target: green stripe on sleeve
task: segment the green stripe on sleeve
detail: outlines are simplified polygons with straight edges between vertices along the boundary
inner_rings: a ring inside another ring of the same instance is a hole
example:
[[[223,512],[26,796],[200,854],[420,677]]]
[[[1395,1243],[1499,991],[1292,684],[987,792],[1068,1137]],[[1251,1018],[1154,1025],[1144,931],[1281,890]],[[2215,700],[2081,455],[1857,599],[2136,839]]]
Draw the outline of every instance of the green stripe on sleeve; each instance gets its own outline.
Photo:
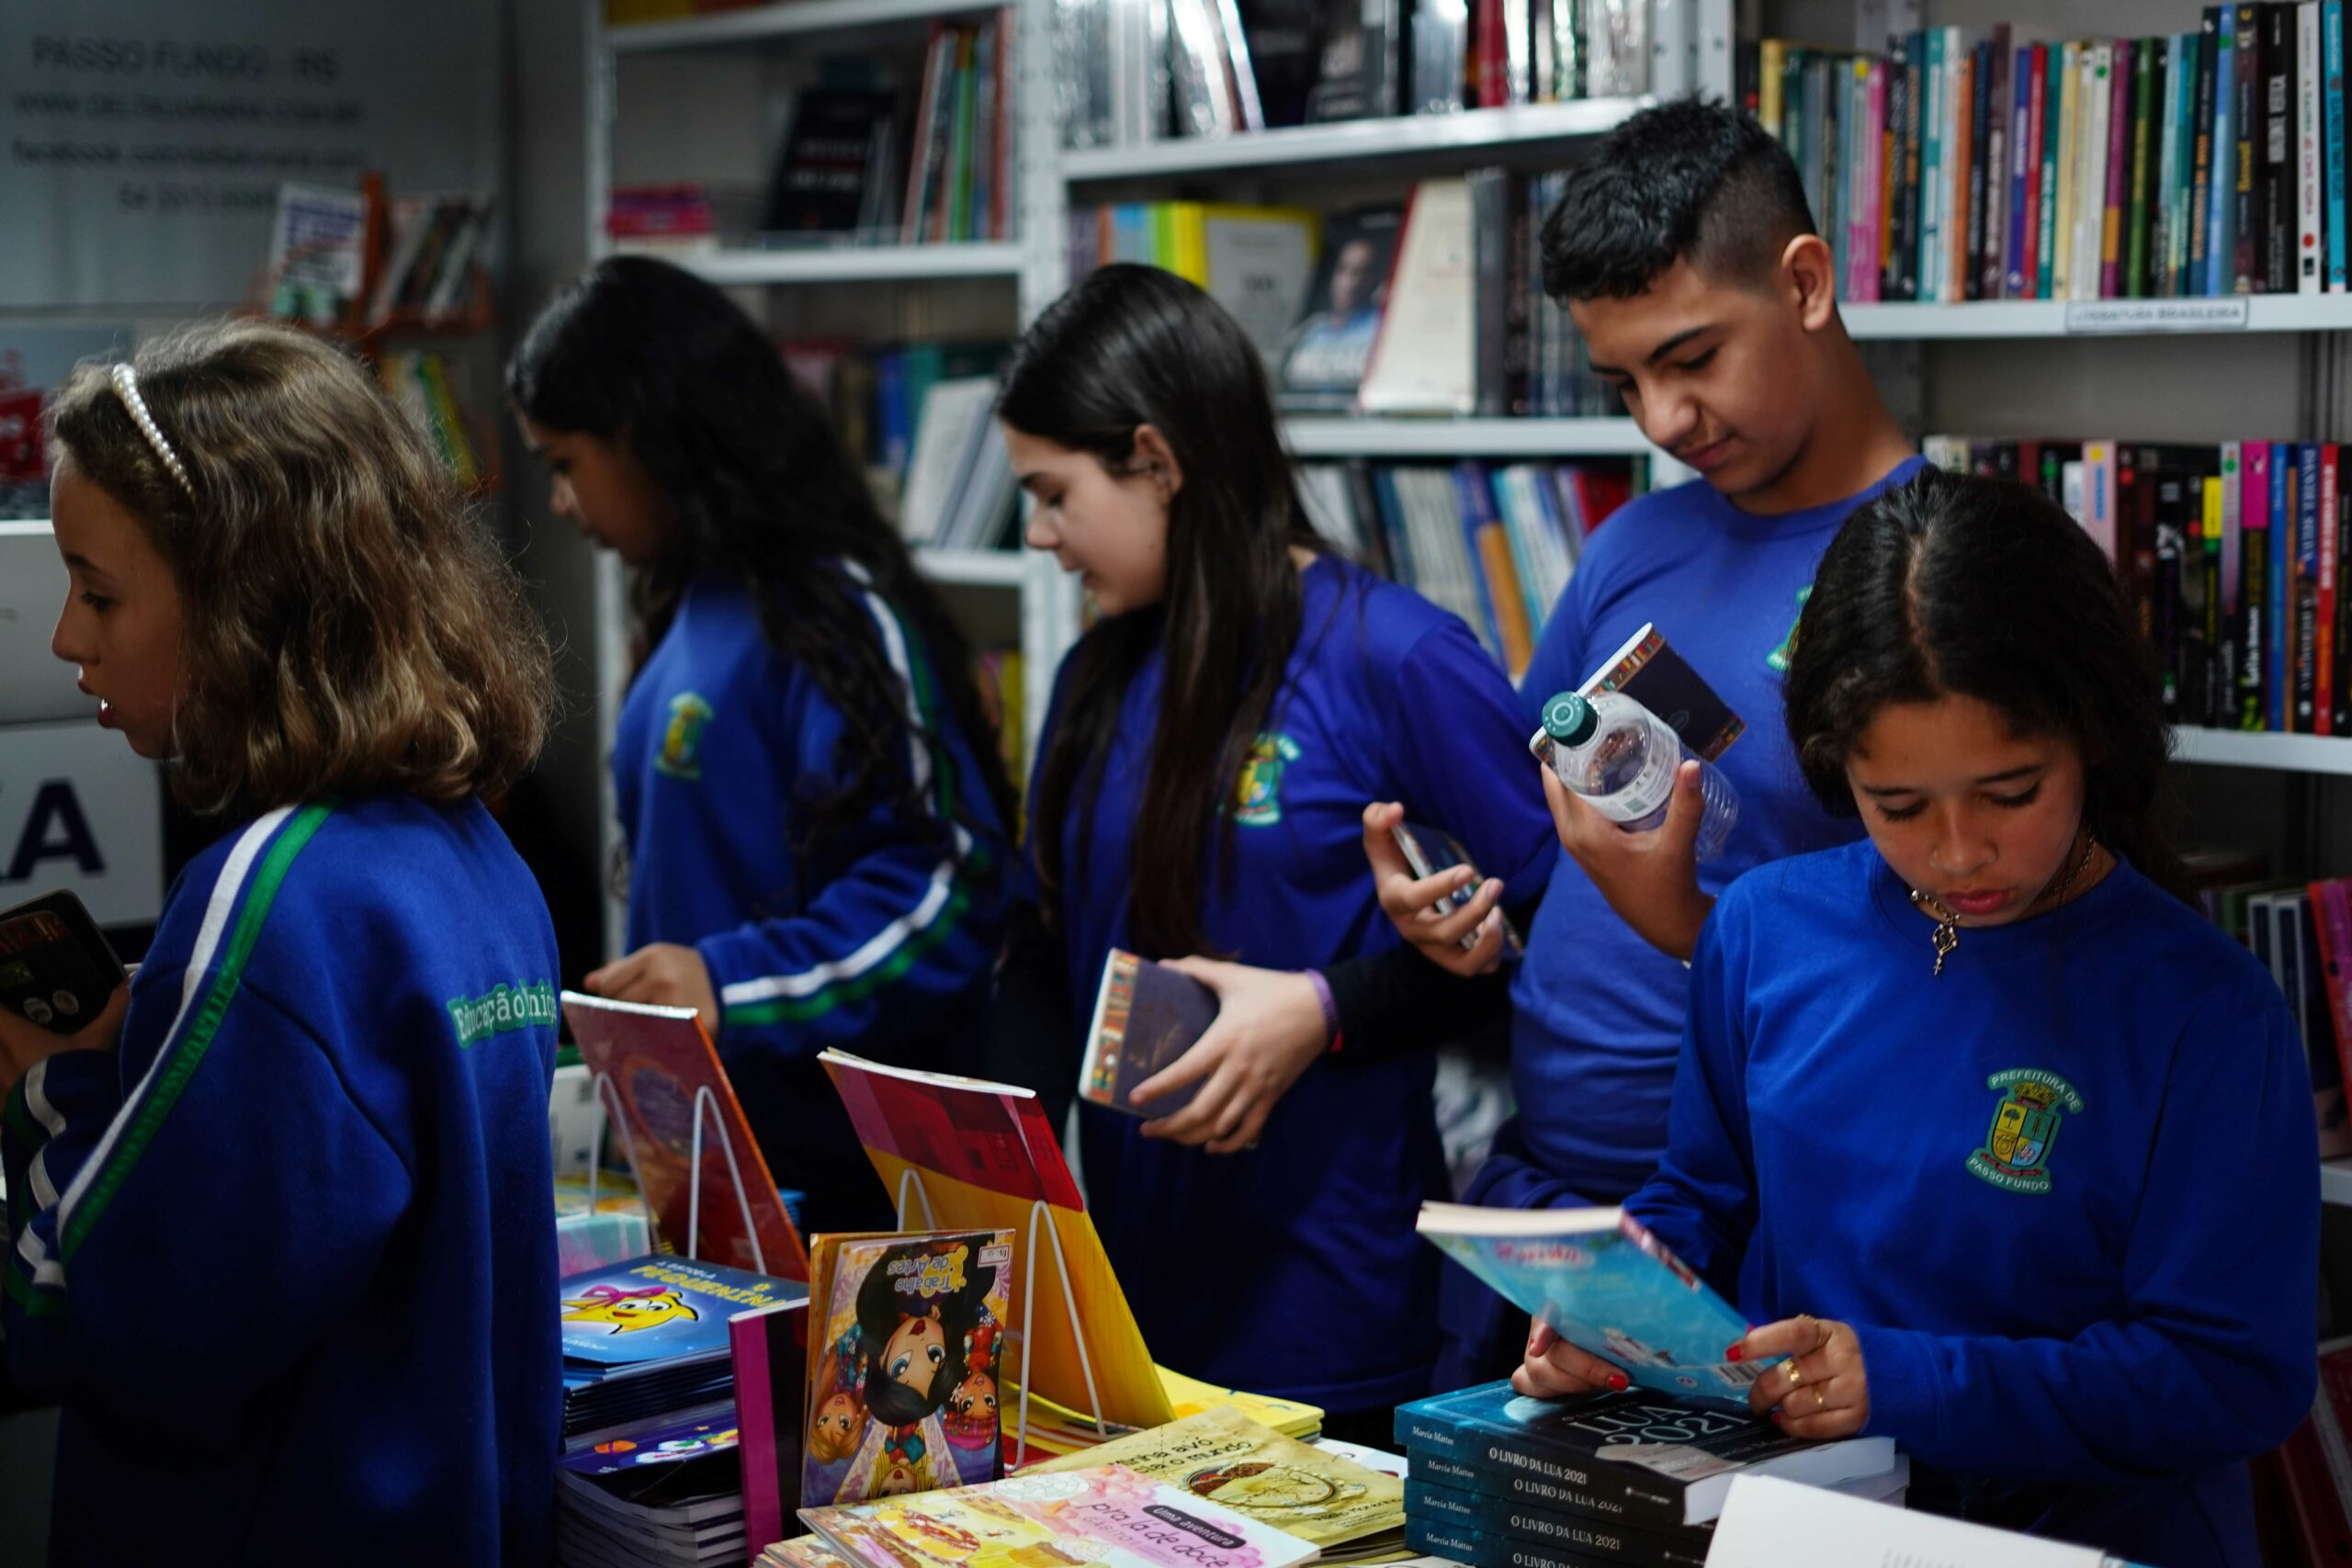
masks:
[[[306,807],[290,818],[263,861],[244,896],[231,940],[201,1007],[155,1077],[137,1113],[83,1196],[65,1217],[58,1248],[61,1259],[69,1263],[119,1188],[154,1138],[211,1044],[234,996],[274,899],[293,862],[334,809],[332,801]]]

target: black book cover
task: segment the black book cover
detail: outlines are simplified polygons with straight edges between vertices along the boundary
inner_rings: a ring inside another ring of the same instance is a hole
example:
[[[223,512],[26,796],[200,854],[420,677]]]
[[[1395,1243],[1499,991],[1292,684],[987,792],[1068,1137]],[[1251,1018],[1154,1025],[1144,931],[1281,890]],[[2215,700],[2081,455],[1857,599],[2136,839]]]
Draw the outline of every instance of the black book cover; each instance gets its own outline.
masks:
[[[2154,533],[2155,567],[2154,619],[2155,650],[2160,672],[2162,703],[2167,721],[2177,725],[2186,710],[2183,689],[2184,664],[2180,635],[2183,587],[2181,512],[2180,497],[2186,482],[2179,474],[2158,474]]]
[[[2293,292],[2297,286],[2294,275],[2298,218],[2294,156],[2298,146],[2296,81],[2296,12],[2291,5],[2272,5],[2263,9],[2261,126],[2263,137],[2257,177],[2261,222],[2256,249],[2258,288],[2267,292]]]
[[[865,196],[865,186],[878,128],[895,112],[893,96],[886,92],[814,86],[799,95],[789,133],[776,168],[762,227],[773,232],[844,232],[855,230]]]
[[[1309,103],[1320,69],[1325,28],[1324,14],[1331,8],[1317,0],[1238,0],[1238,11],[1265,125],[1270,129],[1306,124]]]
[[[2256,171],[2261,153],[2263,62],[2261,6],[2247,3],[2237,7],[2234,36],[2233,151],[2231,163],[2234,193],[2234,255],[2231,273],[2234,293],[2253,292],[2260,277],[2257,253],[2261,219],[2256,194]]]
[[[1498,1538],[1511,1547],[1530,1542],[1548,1550],[1595,1554],[1614,1562],[1650,1568],[1702,1568],[1713,1532],[1703,1527],[1680,1527],[1652,1531],[1627,1528],[1587,1513],[1451,1483],[1452,1477],[1425,1477],[1417,1461],[1407,1483],[1405,1505],[1408,1521],[1453,1533],[1457,1544],[1480,1549],[1489,1545],[1483,1538]],[[1473,1558],[1454,1556],[1453,1561],[1475,1562]]]
[[[1998,23],[1987,46],[1990,79],[1983,93],[1985,128],[1981,220],[1972,220],[1972,228],[1981,227],[1983,238],[1977,298],[1998,300],[2004,293],[2011,186],[2015,158],[2010,143],[2014,130],[2015,110],[2009,26]],[[1986,62],[1979,61],[1980,78],[1987,69]]]
[[[1335,0],[1324,9],[1323,25],[1317,33],[1315,73],[1303,111],[1308,122],[1324,123],[1394,116],[1405,111],[1400,99],[1409,60],[1408,31],[1411,0]]]
[[[1889,130],[1887,156],[1892,166],[1887,186],[1889,246],[1881,272],[1881,297],[1891,302],[1904,299],[1904,256],[1905,210],[1912,187],[1904,161],[1908,147],[1907,129],[1912,120],[1911,97],[1916,89],[1914,73],[1909,67],[1906,39],[1901,35],[1891,40],[1891,54],[1887,65],[1886,124]]]

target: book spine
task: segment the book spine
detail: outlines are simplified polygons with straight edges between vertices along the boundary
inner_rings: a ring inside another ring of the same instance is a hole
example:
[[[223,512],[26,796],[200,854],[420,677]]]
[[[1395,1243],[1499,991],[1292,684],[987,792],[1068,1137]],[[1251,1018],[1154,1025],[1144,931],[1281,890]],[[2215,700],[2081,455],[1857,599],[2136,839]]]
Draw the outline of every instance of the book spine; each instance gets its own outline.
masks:
[[[1511,1547],[1528,1543],[1639,1568],[1703,1568],[1708,1538],[1695,1529],[1679,1542],[1621,1528],[1586,1515],[1550,1509],[1428,1482],[1416,1476],[1407,1482],[1405,1508],[1408,1521],[1419,1520],[1424,1531],[1482,1555],[1498,1540]],[[1474,1556],[1453,1560],[1476,1563]],[[1499,1568],[1518,1568],[1507,1561]]]
[[[2224,728],[2234,720],[2244,658],[2244,504],[2243,461],[2245,444],[2229,443],[2222,447],[2220,491],[2220,551],[2218,559],[2219,635],[2214,701],[2209,723]],[[2209,595],[2218,585],[2209,581]]]
[[[1949,78],[1945,58],[1946,30],[1940,27],[1925,29],[1927,100],[1922,120],[1921,214],[1917,288],[1917,299],[1931,302],[1941,299],[1941,268],[1938,261],[1944,243],[1944,209],[1949,183],[1944,171]]]
[[[1511,1438],[1414,1412],[1408,1406],[1396,1412],[1396,1437],[1412,1451],[1418,1474],[1422,1454],[1465,1472],[1470,1479],[1453,1479],[1448,1472],[1430,1472],[1424,1478],[1589,1513],[1600,1512],[1634,1523],[1680,1527],[1684,1524],[1682,1487],[1637,1466],[1616,1464],[1596,1469],[1580,1457],[1532,1453]]]
[[[1994,166],[1992,44],[1980,40],[1971,52],[1968,205],[1969,219],[1963,258],[1963,296],[1971,301],[1986,298],[1984,272],[1988,236],[1998,232],[1987,220],[1990,193],[1998,188],[1993,178]],[[1997,242],[1992,246],[1997,265]]]
[[[2029,299],[2028,283],[2031,271],[2028,215],[2032,207],[2037,139],[2033,118],[2034,87],[2030,46],[2017,51],[2012,62],[2007,149],[2006,231],[2003,248],[2002,298]]]
[[[2054,194],[2052,222],[2047,239],[2050,243],[2051,277],[2045,297],[2058,300],[2070,297],[2075,218],[2075,170],[2079,161],[2077,136],[2081,96],[2082,46],[2072,41],[2053,47],[2052,66],[2054,81],[2052,96],[2055,104]]]
[[[2235,94],[2233,121],[2234,142],[2233,225],[2229,241],[2232,259],[2227,271],[2231,292],[2248,293],[2259,288],[2261,276],[2259,254],[2263,220],[2255,179],[2263,156],[2265,80],[2263,62],[2263,15],[2258,6],[2248,4],[2238,6],[2233,42]]]
[[[2132,104],[2130,123],[2128,198],[2124,221],[2121,296],[2143,299],[2151,294],[2150,246],[2153,220],[2152,206],[2155,120],[2159,101],[2156,85],[2161,70],[2160,39],[2142,39],[2132,43]]]
[[[2030,152],[2032,163],[2027,215],[2026,263],[2023,268],[2027,299],[2052,299],[2055,228],[2056,165],[2062,83],[2053,73],[2061,69],[2063,57],[2049,45],[2036,44],[2033,49],[2031,94],[2033,102]]]
[[[2331,733],[2338,737],[2352,736],[2352,594],[2342,591],[2341,584],[2335,596],[2332,647],[2334,659]],[[2335,536],[2339,578],[2346,561],[2352,561],[2352,489],[2338,481],[2336,513],[2333,518],[2322,518],[2322,527],[2332,529]]]
[[[2168,297],[2175,292],[2177,269],[2174,252],[2178,231],[2175,189],[2181,177],[2181,103],[2184,53],[2178,34],[2163,40],[2163,92],[2162,113],[2157,134],[2159,145],[2154,209],[2150,290],[2153,297]]]
[[[1883,59],[1874,59],[1869,64],[1865,92],[1867,100],[1867,155],[1865,161],[1865,219],[1862,228],[1863,258],[1860,276],[1860,299],[1872,304],[1882,299],[1888,225],[1887,181],[1890,168],[1887,96],[1890,86],[1891,66]]]
[[[2199,36],[2195,96],[2190,108],[2193,154],[2188,209],[2184,226],[2188,239],[2188,257],[2178,293],[2190,297],[2206,294],[2210,282],[2212,222],[2216,100],[2215,86],[2219,70],[2219,7],[2208,6]]]
[[[1487,1461],[1407,1435],[1400,1415],[1398,1444],[1406,1451],[1412,1478],[1513,1505],[1534,1506],[1622,1527],[1659,1534],[1686,1530],[1679,1497],[1661,1502],[1662,1494],[1642,1497],[1628,1496],[1615,1485],[1617,1478],[1606,1472],[1593,1478],[1599,1484],[1557,1478]]]
[[[1927,63],[1928,43],[1925,29],[1909,33],[1906,47],[1906,90],[1903,140],[1903,163],[1900,179],[1901,205],[1894,243],[1900,281],[1894,298],[1907,302],[1922,299],[1921,258],[1926,243],[1924,232],[1927,170],[1925,153],[1930,78]]]
[[[2064,256],[2068,276],[2066,298],[2077,299],[2096,299],[2098,291],[2099,240],[2104,197],[2105,112],[2108,107],[2109,45],[2086,42],[2077,51],[2072,118],[2072,177],[2067,192],[2072,220]]]
[[[2294,733],[2312,733],[2315,720],[2316,674],[2315,656],[2318,528],[2321,497],[2320,448],[2307,442],[2297,446],[2298,477],[2300,489],[2295,531],[2293,625]]]
[[[2324,149],[2322,168],[2324,186],[2325,225],[2324,276],[2326,292],[2344,292],[2347,286],[2346,248],[2346,201],[2344,0],[2323,0],[2321,53],[2324,74]]]
[[[2287,6],[2265,6],[2257,12],[2260,40],[2255,88],[2252,184],[2256,209],[2252,230],[2250,292],[2276,292],[2291,288],[2286,269],[2291,262],[2293,213],[2290,156],[2293,121],[2293,63],[2287,51],[2293,33],[2292,0]]]
[[[2220,725],[2227,698],[2222,682],[2224,637],[2221,581],[2222,542],[2228,488],[2218,479],[2209,479],[2203,488],[2204,503],[2201,539],[2201,585],[2199,594],[2202,625],[2199,637],[2199,722],[2211,728]]]
[[[2339,1067],[2347,1085],[2352,1085],[2352,995],[2347,995],[2347,987],[2352,987],[2352,901],[2342,880],[2313,882],[2308,886],[2311,916],[2317,937],[2325,980],[2324,988]],[[2320,1403],[2326,1404],[2329,1395],[2323,1390]]]
[[[2266,682],[2268,614],[2267,582],[2268,565],[2272,443],[2245,443],[2240,471],[2242,525],[2240,586],[2244,625],[2233,728],[2256,732],[2267,725]]]
[[[1975,141],[1975,52],[1963,40],[1959,27],[1948,28],[1947,59],[1951,75],[1946,162],[1951,184],[1945,254],[1939,260],[1943,270],[1941,297],[1950,303],[1968,299],[1973,287],[1969,227],[1976,208],[1972,200],[1972,179],[1981,165]]]
[[[2320,446],[2320,501],[2315,524],[2317,561],[2313,648],[2314,680],[2313,732],[2326,737],[2335,734],[2335,637],[2339,531],[2335,525],[2341,506],[2337,445],[2330,443]]]
[[[2235,118],[2237,53],[2235,34],[2237,8],[2232,4],[2218,7],[2221,29],[2217,42],[2212,107],[2211,203],[2207,220],[2206,271],[2201,292],[2211,298],[2232,293],[2235,235]]]
[[[2290,663],[2292,609],[2290,600],[2290,560],[2292,555],[2299,479],[2293,446],[2279,442],[2272,446],[2269,548],[2266,570],[2269,617],[2266,645],[2265,728],[2272,733],[2290,729],[2292,686]]]
[[[2104,209],[2100,231],[2101,298],[2123,298],[2123,225],[2131,211],[2132,178],[2132,130],[2135,51],[2131,40],[2120,40],[2112,48]]]
[[[2322,65],[2320,58],[2317,0],[2304,0],[2296,7],[2294,32],[2294,75],[2295,130],[2292,183],[2295,199],[2294,250],[2290,272],[2296,292],[2317,294],[2324,290],[2321,240],[2324,219]]]

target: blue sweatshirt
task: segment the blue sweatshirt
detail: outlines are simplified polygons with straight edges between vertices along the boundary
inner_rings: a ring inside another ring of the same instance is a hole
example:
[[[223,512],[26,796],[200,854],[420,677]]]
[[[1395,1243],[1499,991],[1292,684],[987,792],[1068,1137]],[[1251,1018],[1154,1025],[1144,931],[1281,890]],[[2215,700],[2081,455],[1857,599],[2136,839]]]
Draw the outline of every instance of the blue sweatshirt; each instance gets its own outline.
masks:
[[[612,763],[618,810],[631,854],[627,944],[690,943],[706,963],[722,1007],[718,1051],[778,1186],[805,1193],[804,1231],[888,1228],[893,1211],[816,1055],[835,1045],[899,1066],[954,1068],[985,1000],[1004,919],[1004,833],[972,748],[988,738],[961,735],[936,671],[910,625],[876,592],[861,594],[911,716],[949,740],[944,757],[910,736],[905,761],[928,801],[929,818],[911,820],[879,802],[858,829],[804,844],[810,803],[841,783],[835,755],[845,720],[808,672],[768,644],[748,588],[710,577],[690,587],[671,626],[633,682],[619,716]]]
[[[9,1366],[25,1387],[62,1403],[52,1531],[53,1561],[112,1564],[165,1555],[198,1563],[539,1563],[549,1549],[560,1379],[548,1104],[556,1040],[558,960],[551,925],[529,873],[479,803],[444,808],[388,794],[266,813],[201,852],[175,882],[132,992],[119,1053],[63,1052],[32,1069],[6,1101],[4,1123],[12,1250],[1,1267]]]
[[[1254,1152],[1222,1156],[1143,1137],[1136,1119],[1086,1105],[1081,1121],[1089,1202],[1154,1358],[1193,1376],[1349,1411],[1388,1405],[1427,1392],[1437,1255],[1413,1234],[1419,1203],[1448,1192],[1432,1108],[1433,1055],[1311,1066],[1275,1107]],[[1362,849],[1362,809],[1373,800],[1400,799],[1409,819],[1452,830],[1483,871],[1515,882],[1534,876],[1556,844],[1510,683],[1461,622],[1410,592],[1327,557],[1303,573],[1304,628],[1239,787],[1229,896],[1213,847],[1201,923],[1211,946],[1243,964],[1294,972],[1395,947],[1401,941],[1379,908]],[[1131,681],[1102,781],[1091,843],[1080,845],[1080,809],[1058,825],[1067,879],[1060,911],[1073,1017],[1085,1028],[1109,949],[1134,945],[1128,907],[1132,847],[1164,680],[1158,650]]]
[[[1714,908],[1695,956],[1666,1160],[1627,1207],[1758,1325],[1805,1313],[1854,1324],[1866,1366],[1871,1432],[1889,1434],[1921,1464],[1968,1478],[1972,1512],[2161,1565],[2256,1562],[2243,1462],[2283,1439],[2309,1409],[2314,1391],[2317,1148],[2307,1070],[2293,1022],[2272,980],[2249,953],[2126,865],[2061,910],[2007,927],[1963,931],[1940,978],[1933,976],[1932,926],[1867,842],[1775,863],[1743,878]]]
[[[1717,895],[1745,870],[1770,861],[1853,840],[1860,828],[1827,816],[1805,788],[1781,720],[1781,656],[1826,545],[1854,509],[1923,466],[1912,458],[1865,492],[1808,511],[1762,517],[1743,512],[1702,480],[1650,494],[1617,512],[1591,537],[1521,683],[1526,728],[1532,733],[1549,694],[1577,686],[1649,621],[1747,725],[1718,764],[1740,795],[1740,817],[1722,857],[1699,868],[1702,889]],[[1595,1201],[1612,1202],[1645,1179],[1660,1153],[1687,994],[1685,966],[1657,951],[1623,923],[1570,856],[1555,851],[1548,886],[1512,987],[1512,1056],[1519,1141],[1535,1168]],[[1611,976],[1602,995],[1589,994],[1584,978],[1596,970]]]

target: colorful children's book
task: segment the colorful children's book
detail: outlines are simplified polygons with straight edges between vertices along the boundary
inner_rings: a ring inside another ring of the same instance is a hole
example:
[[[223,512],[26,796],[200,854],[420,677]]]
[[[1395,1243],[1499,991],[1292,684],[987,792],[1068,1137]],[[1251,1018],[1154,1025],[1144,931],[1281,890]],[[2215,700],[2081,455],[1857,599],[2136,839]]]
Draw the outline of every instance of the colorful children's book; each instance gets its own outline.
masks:
[[[747,1529],[756,1542],[772,1540],[782,1535],[800,1502],[803,1449],[802,1396],[806,1382],[811,1298],[738,1312],[729,1321],[738,1427],[741,1434],[741,1479]]]
[[[1057,1134],[1029,1089],[977,1079],[888,1066],[836,1050],[821,1055],[871,1162],[909,1220],[941,1229],[1012,1230],[1038,1240],[1018,1288],[1037,1292],[1027,1352],[1034,1392],[1077,1411],[1132,1428],[1161,1425],[1176,1416],[1063,1156]],[[1019,1402],[1008,1392],[1003,1403],[1008,1421],[1018,1420]],[[1009,1355],[1004,1371],[1017,1375],[1020,1359]]]
[[[1548,1506],[1619,1517],[1630,1527],[1652,1530],[1702,1524],[1715,1517],[1736,1474],[1770,1474],[1822,1486],[1892,1472],[1898,1461],[1892,1438],[1882,1436],[1818,1442],[1789,1436],[1765,1417],[1700,1405],[1637,1389],[1555,1401],[1520,1396],[1506,1380],[1413,1402],[1396,1410],[1395,1431],[1414,1457],[1411,1478],[1487,1495],[1521,1496],[1512,1480],[1541,1482]]]
[[[1152,1120],[1173,1114],[1188,1105],[1202,1085],[1197,1079],[1140,1106],[1132,1100],[1134,1089],[1176,1061],[1207,1031],[1219,1011],[1216,995],[1204,985],[1175,969],[1114,948],[1106,957],[1083,1058],[1079,1094],[1088,1101]]]
[[[1401,1537],[1405,1520],[1403,1480],[1371,1470],[1340,1455],[1288,1438],[1226,1406],[1115,1440],[1082,1454],[1052,1459],[1031,1468],[1026,1474],[1077,1471],[1115,1463],[1326,1548]]]
[[[1633,1382],[1673,1397],[1746,1410],[1748,1387],[1780,1357],[1729,1363],[1723,1350],[1744,1337],[1749,1325],[1635,1220],[1617,1207],[1540,1212],[1429,1203],[1421,1208],[1417,1230],[1497,1292],[1579,1348],[1623,1368]]]
[[[694,1010],[622,1003],[565,990],[561,998],[565,1018],[592,1073],[612,1083],[623,1120],[616,1134],[629,1156],[657,1235],[673,1250],[780,1279],[806,1280],[807,1260],[803,1246],[712,1044]],[[693,1158],[700,1129],[699,1178]]]
[[[805,1286],[712,1263],[655,1255],[566,1279],[560,1282],[560,1341],[566,1360],[612,1369],[725,1356],[729,1348],[729,1318],[734,1312],[806,1298]]]
[[[885,1498],[854,1506],[802,1509],[802,1518],[856,1568],[1026,1568],[1033,1564],[1090,1564],[1108,1568],[1294,1568],[1318,1556],[1316,1546],[1259,1521],[1115,1464],[1069,1472],[1025,1475],[980,1486]]]
[[[880,1495],[974,1485],[1002,1475],[997,1362],[1012,1307],[1013,1231],[940,1234],[836,1235],[820,1237],[813,1262],[812,1292],[819,1303],[802,1397],[804,1444],[799,1492],[804,1508],[858,1503]]]
[[[662,1421],[632,1435],[600,1441],[559,1461],[561,1469],[585,1475],[605,1475],[674,1463],[737,1448],[741,1434],[732,1416]]]

